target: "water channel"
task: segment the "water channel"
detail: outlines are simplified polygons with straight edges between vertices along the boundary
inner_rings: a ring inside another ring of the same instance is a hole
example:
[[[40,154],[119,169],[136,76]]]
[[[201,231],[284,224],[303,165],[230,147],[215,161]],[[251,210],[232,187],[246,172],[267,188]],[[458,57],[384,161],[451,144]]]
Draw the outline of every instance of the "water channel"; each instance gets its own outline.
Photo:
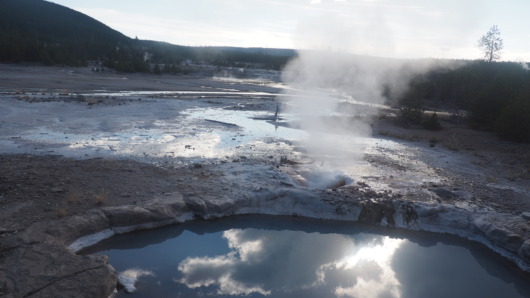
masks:
[[[530,297],[530,277],[483,246],[451,236],[412,232],[398,232],[351,223],[282,217],[252,216],[240,216],[211,221],[194,221],[179,225],[154,230],[137,232],[114,237],[84,250],[83,254],[104,254],[109,256],[111,265],[127,279],[135,281],[136,292],[130,293],[122,290],[117,293],[117,297],[193,297],[204,296],[227,297],[243,296],[254,297]]]

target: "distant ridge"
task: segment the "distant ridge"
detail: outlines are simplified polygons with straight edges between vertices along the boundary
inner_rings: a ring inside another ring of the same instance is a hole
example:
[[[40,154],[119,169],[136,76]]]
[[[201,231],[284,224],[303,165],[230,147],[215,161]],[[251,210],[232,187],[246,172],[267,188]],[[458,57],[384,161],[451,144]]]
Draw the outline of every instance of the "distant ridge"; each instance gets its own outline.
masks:
[[[192,47],[180,46],[162,42],[133,39],[82,13],[55,3],[42,0],[0,0],[0,62],[16,63],[25,62],[41,63],[45,65],[63,65],[82,66],[91,61],[122,71],[153,71],[152,63],[172,66],[168,70],[172,72],[178,71],[177,65],[186,60],[199,60],[216,65],[229,66],[247,63],[258,64],[266,68],[279,69],[296,53],[292,50],[280,49],[225,47]]]
[[[14,31],[29,38],[36,38],[42,41],[53,42],[90,39],[94,42],[116,42],[120,41],[129,42],[130,38],[100,22],[86,15],[72,9],[51,2],[40,0],[0,0],[0,29],[4,32]]]
[[[98,21],[79,12],[57,4],[41,0],[0,0],[0,60],[4,62],[41,62],[45,64],[59,64],[78,65],[85,64],[86,60],[97,59],[119,44],[131,44],[131,39]]]

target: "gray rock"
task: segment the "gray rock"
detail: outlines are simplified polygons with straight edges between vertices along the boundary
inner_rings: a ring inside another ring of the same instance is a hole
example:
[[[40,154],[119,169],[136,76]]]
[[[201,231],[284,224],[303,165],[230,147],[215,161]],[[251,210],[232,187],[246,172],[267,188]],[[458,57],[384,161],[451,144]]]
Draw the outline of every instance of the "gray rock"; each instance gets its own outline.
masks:
[[[205,216],[207,212],[207,208],[206,203],[202,199],[191,197],[186,197],[184,200],[187,208],[191,210],[196,216],[200,216],[201,217]]]
[[[454,194],[456,198],[466,200],[471,200],[473,198],[473,194],[467,191],[459,190],[458,191],[454,191],[453,194]]]
[[[54,187],[50,189],[50,192],[55,193],[60,193],[65,192],[65,189],[64,189],[60,187]]]
[[[51,235],[67,244],[84,235],[95,233],[99,231],[104,230],[110,227],[111,223],[108,217],[99,208],[82,215],[75,216],[62,220],[49,223],[49,227],[46,232]]]
[[[520,258],[528,264],[530,264],[530,239],[527,239],[520,248],[518,254]]]
[[[107,229],[116,233],[171,224],[197,216],[207,219],[235,214],[259,214],[298,215],[320,218],[357,220],[366,223],[438,232],[447,232],[467,237],[477,235],[480,241],[516,261],[522,267],[530,265],[530,242],[527,231],[528,223],[519,216],[507,219],[505,214],[477,213],[477,209],[458,207],[453,205],[410,202],[396,198],[378,196],[374,199],[368,199],[357,193],[347,196],[340,191],[316,192],[301,188],[288,187],[272,190],[262,189],[252,192],[239,193],[235,198],[227,195],[191,197],[184,198],[178,193],[164,195],[140,206],[107,207],[92,211],[87,214],[44,224],[36,224],[19,234],[6,237],[0,244],[2,255],[0,270],[0,296],[15,297],[108,297],[116,287],[117,279],[114,269],[108,265],[106,257],[96,256],[77,256],[65,247],[77,238]],[[440,196],[450,197],[463,196],[443,188],[435,188],[433,192]]]
[[[347,207],[344,205],[338,205],[335,210],[338,215],[342,215],[342,216],[347,214],[348,212]]]
[[[135,206],[133,205],[117,207],[109,207],[102,210],[109,217],[111,227],[119,227],[139,225],[149,223],[166,221],[174,219],[183,212],[184,205],[175,203],[176,204],[161,205]]]
[[[431,188],[428,190],[434,193],[441,198],[446,199],[448,199],[455,198],[455,194],[451,191],[445,188],[438,187],[436,188]]]
[[[64,245],[58,244],[39,243],[29,246],[21,246],[14,250],[7,252],[0,270],[0,280],[6,280],[5,292],[15,297],[108,297],[114,290],[117,280],[116,273],[112,267],[108,265],[108,259],[104,256],[77,256],[70,252]]]
[[[385,218],[387,225],[391,226],[395,226],[395,222],[394,215],[396,211],[392,201],[386,201],[376,202],[368,201],[363,204],[362,205],[361,213],[360,213],[358,221],[371,224],[382,224]]]
[[[479,218],[474,221],[474,225],[492,244],[509,252],[516,254],[525,241],[520,235],[516,234],[509,230],[501,226],[497,225],[493,218],[486,217],[488,218]]]

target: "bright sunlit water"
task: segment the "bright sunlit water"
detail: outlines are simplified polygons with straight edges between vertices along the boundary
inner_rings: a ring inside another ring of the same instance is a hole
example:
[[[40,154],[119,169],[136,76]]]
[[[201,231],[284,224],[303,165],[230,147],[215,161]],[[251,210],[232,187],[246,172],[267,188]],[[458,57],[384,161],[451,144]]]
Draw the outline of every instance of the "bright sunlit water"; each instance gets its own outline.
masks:
[[[233,147],[259,140],[274,140],[278,139],[285,140],[295,140],[303,137],[303,131],[279,125],[274,126],[273,116],[270,112],[250,111],[238,111],[230,110],[205,108],[207,109],[200,109],[188,110],[185,114],[191,119],[205,121],[211,125],[217,126],[223,129],[214,129],[215,133],[219,135],[221,139],[218,146],[222,148]],[[267,119],[267,117],[272,119],[268,121],[264,120],[259,120],[260,118]],[[238,130],[235,134],[233,130]]]
[[[266,297],[530,297],[530,280],[528,276],[480,245],[448,236],[422,233],[406,233],[388,235],[389,231],[347,223],[278,217],[243,216],[207,222],[197,221],[155,230],[132,233],[112,238],[84,251],[83,254],[96,253],[109,255],[111,263],[118,271],[137,278],[136,286],[137,291],[131,294],[120,291],[117,297],[193,297],[204,296],[231,297],[235,296]]]

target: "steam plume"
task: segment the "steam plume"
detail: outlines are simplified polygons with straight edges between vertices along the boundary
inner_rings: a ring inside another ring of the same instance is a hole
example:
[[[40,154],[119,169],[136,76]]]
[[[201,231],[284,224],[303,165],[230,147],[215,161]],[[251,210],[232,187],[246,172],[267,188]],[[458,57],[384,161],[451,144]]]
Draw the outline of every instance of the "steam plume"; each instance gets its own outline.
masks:
[[[451,67],[448,64],[440,61],[424,59],[420,60],[402,60],[369,56],[359,56],[345,50],[341,43],[337,47],[340,51],[331,50],[335,44],[329,46],[328,50],[300,50],[298,57],[289,63],[284,70],[282,79],[290,87],[283,105],[283,110],[298,118],[300,128],[307,132],[307,138],[301,142],[308,154],[320,165],[324,165],[328,169],[354,162],[362,156],[362,139],[371,135],[370,116],[376,114],[378,105],[384,104],[389,97],[395,97],[405,92],[412,78],[435,67]],[[350,42],[342,27],[337,34],[341,34],[335,41],[341,38]],[[315,35],[319,49],[325,48],[321,43],[325,38]],[[391,41],[391,37],[383,40]]]

